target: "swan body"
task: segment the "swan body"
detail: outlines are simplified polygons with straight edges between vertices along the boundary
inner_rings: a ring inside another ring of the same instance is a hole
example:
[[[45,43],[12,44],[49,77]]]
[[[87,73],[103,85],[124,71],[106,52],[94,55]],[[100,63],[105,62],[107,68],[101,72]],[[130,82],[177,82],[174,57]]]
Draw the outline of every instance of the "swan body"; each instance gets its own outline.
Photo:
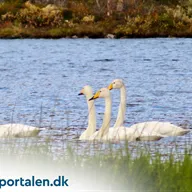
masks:
[[[20,124],[7,124],[3,125],[0,125],[0,138],[11,137],[25,137],[36,136],[40,131],[40,129],[36,127]]]
[[[150,134],[158,134],[166,136],[181,136],[191,131],[188,129],[184,129],[168,122],[150,121],[152,122],[147,122],[139,123],[132,125],[130,128],[136,129],[137,131],[141,132],[143,131]],[[120,98],[121,96],[120,102],[117,119],[115,123],[114,127],[118,127],[123,125],[124,123],[126,107],[126,88],[122,80],[120,79],[115,79],[108,87],[109,90],[116,89],[120,89]]]
[[[146,131],[150,133],[158,133],[162,135],[169,136],[181,136],[186,134],[190,132],[190,130],[186,129],[184,129],[175,125],[174,125],[169,122],[164,122],[153,121],[149,122],[144,122],[135,124],[130,127],[131,128],[138,130],[141,130]]]
[[[155,133],[149,134],[149,133],[144,131],[136,130],[133,128],[127,128],[122,126],[113,128],[108,128],[110,127],[111,115],[111,106],[112,108],[111,101],[111,96],[109,91],[107,88],[103,88],[95,94],[90,100],[91,101],[98,98],[104,98],[105,100],[105,111],[104,116],[103,123],[99,131],[95,132],[89,139],[90,140],[105,140],[103,141],[109,140],[107,141],[116,140],[126,140],[130,141],[143,140],[148,140],[146,141],[153,140],[158,140],[162,138],[163,136],[159,134],[153,134]]]
[[[107,134],[106,134],[102,137],[99,136],[99,131],[97,131],[88,139],[90,140],[94,140],[111,141],[125,141],[125,140],[130,142],[131,141],[156,141],[161,139],[165,137],[164,136],[157,134],[153,134],[155,133],[150,134],[147,132],[143,132],[137,131],[136,132],[134,128],[121,127],[115,128],[111,127],[113,128],[109,128],[109,130]]]

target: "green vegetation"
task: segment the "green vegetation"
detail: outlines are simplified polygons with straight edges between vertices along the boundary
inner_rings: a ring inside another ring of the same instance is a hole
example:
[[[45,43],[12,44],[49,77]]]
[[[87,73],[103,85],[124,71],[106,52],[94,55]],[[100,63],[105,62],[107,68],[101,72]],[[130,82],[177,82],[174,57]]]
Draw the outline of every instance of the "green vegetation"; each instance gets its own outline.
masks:
[[[192,37],[192,1],[190,0],[177,1],[169,0],[155,0],[143,1],[139,0],[135,1],[117,1],[113,0],[107,1],[98,1],[91,0],[87,1],[81,0],[68,1],[62,6],[53,5],[33,4],[28,1],[22,0],[5,0],[4,3],[0,3],[0,38],[51,38],[71,37],[75,36],[80,37],[90,37],[94,38],[101,37],[105,37],[109,34],[113,34],[116,38],[127,37],[167,37],[171,36],[178,37]]]
[[[162,155],[157,149],[155,154],[149,153],[146,145],[145,149],[141,149],[137,148],[135,154],[129,148],[129,143],[122,144],[122,149],[115,149],[111,144],[96,144],[84,143],[82,148],[82,143],[77,141],[73,147],[69,142],[64,143],[67,145],[61,151],[59,155],[52,152],[50,140],[44,143],[46,144],[39,144],[35,142],[26,142],[31,140],[24,139],[17,142],[13,139],[11,147],[1,145],[0,152],[1,163],[4,164],[9,158],[9,161],[13,161],[14,166],[19,166],[17,170],[22,170],[21,166],[25,165],[20,162],[26,161],[27,166],[31,165],[36,168],[44,170],[45,165],[54,169],[52,170],[60,170],[61,174],[71,173],[70,178],[75,181],[78,177],[78,180],[87,190],[90,189],[94,190],[101,189],[119,191],[123,190],[127,191],[132,190],[137,192],[142,191],[156,191],[160,192],[171,191],[177,192],[190,191],[192,190],[192,158],[191,154],[192,150],[188,148],[185,153],[181,155],[174,153],[166,154]],[[94,147],[97,151],[93,152]],[[87,183],[91,181],[90,186]],[[103,150],[99,150],[100,146]]]

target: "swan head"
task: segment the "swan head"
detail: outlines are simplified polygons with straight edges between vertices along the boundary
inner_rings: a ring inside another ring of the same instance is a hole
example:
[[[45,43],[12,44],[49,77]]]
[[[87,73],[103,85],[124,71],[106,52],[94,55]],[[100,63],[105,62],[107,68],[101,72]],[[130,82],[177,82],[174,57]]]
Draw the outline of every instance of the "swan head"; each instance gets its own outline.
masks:
[[[98,98],[103,98],[110,97],[110,92],[108,88],[102,88],[94,94],[94,96],[89,99],[89,101],[94,100]]]
[[[88,98],[91,98],[93,95],[92,87],[88,85],[87,85],[82,88],[84,89],[81,89],[80,93],[77,95],[84,95]]]
[[[108,87],[109,90],[116,89],[121,89],[122,88],[124,84],[122,79],[117,79],[113,80],[113,81]]]

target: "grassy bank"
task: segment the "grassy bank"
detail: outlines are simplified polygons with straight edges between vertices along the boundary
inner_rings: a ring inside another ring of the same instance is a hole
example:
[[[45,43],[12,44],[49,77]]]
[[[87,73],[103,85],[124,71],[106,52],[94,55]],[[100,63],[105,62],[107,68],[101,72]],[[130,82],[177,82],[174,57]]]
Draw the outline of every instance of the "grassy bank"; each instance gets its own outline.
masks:
[[[13,167],[19,170],[23,170],[22,166],[26,165],[28,172],[30,166],[35,170],[47,170],[51,168],[56,172],[59,170],[59,174],[68,174],[65,176],[69,176],[71,181],[76,181],[78,177],[78,182],[87,190],[102,190],[120,191],[122,190],[127,191],[132,190],[137,192],[142,191],[156,191],[160,192],[171,191],[177,192],[190,191],[192,190],[192,162],[191,149],[186,149],[186,153],[182,155],[182,158],[175,158],[176,154],[172,153],[166,155],[166,159],[157,149],[155,154],[149,153],[147,149],[137,150],[137,154],[133,154],[126,143],[122,149],[116,150],[111,146],[106,144],[106,148],[104,153],[99,150],[93,154],[91,151],[93,146],[87,143],[86,151],[90,151],[90,153],[85,152],[81,146],[81,153],[77,155],[77,151],[71,148],[70,142],[60,155],[56,157],[54,153],[51,152],[51,148],[48,142],[44,144],[32,144],[26,140],[18,145],[13,142],[13,145],[9,148],[0,148],[0,154],[1,162],[4,166],[8,161],[8,167]]]
[[[55,5],[51,5],[33,4],[28,1],[22,0],[12,1],[14,0],[5,0],[5,2],[0,4],[0,38],[41,38],[82,37],[99,38],[103,37],[114,38],[141,37],[192,37],[192,4],[191,0],[187,0],[173,3],[169,1],[164,1],[164,3],[157,1],[138,1],[134,4],[124,5],[120,11],[113,5],[110,9],[104,4],[99,6],[94,3],[97,1],[71,1],[64,6],[60,7]]]

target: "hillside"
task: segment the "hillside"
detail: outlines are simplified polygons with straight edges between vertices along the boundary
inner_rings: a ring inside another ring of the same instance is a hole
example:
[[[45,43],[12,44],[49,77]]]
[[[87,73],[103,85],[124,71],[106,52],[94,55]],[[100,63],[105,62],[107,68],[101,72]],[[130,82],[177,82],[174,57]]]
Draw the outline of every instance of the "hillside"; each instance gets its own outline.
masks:
[[[161,0],[162,1],[154,0],[144,2],[140,0],[131,1],[125,0],[108,0],[104,1],[98,0],[91,0],[87,1],[83,0],[76,0],[72,1],[66,0],[34,0],[30,1],[20,0],[6,0],[0,3],[0,38],[43,38],[80,37],[87,37],[94,38],[107,37],[112,38],[145,37],[192,37],[192,0],[186,0],[181,2]]]

